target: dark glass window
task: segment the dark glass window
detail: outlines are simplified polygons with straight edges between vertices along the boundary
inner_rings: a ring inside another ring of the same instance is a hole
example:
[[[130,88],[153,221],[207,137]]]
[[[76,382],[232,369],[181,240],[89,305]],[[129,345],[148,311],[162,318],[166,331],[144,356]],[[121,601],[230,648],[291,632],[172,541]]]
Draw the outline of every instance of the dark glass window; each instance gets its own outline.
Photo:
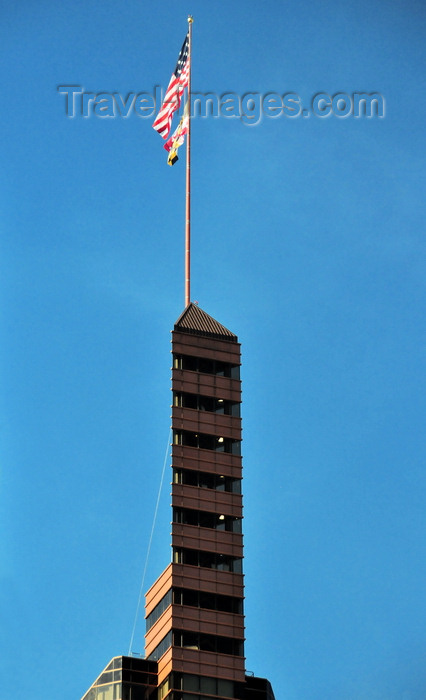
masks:
[[[97,681],[98,684],[102,684],[109,683],[113,681],[113,673],[111,672],[107,672],[102,674],[101,675]]]
[[[173,631],[173,645],[180,647],[230,655],[239,656],[243,656],[243,645],[242,641],[237,639],[193,632],[179,631]]]
[[[242,573],[242,559],[214,553],[175,547],[173,554],[173,561],[176,563],[202,567],[237,573]]]
[[[191,509],[183,509],[179,507],[173,507],[173,522],[189,525],[238,533],[242,533],[241,519],[205,511],[199,511]]]
[[[150,614],[146,619],[146,632],[150,629],[159,618],[166,609],[172,602],[172,593],[170,589],[166,594],[155,607]]]
[[[240,403],[218,398],[210,397],[202,395],[178,392],[174,392],[174,406],[184,408],[189,408],[219,414],[235,416],[240,417]]]
[[[241,494],[241,479],[235,479],[221,475],[207,473],[187,470],[174,469],[174,483],[196,486],[203,488],[214,489],[219,491],[223,491]]]
[[[187,589],[175,588],[173,591],[173,600],[174,604],[220,611],[238,614],[242,614],[243,601],[239,598],[211,593],[191,590]]]
[[[223,452],[237,455],[241,455],[241,441],[222,437],[199,433],[195,433],[188,431],[174,431],[173,441],[175,445],[179,445],[195,447],[219,452]]]
[[[151,660],[158,660],[172,644],[172,632],[170,631],[157,646],[149,656],[148,659]]]
[[[235,365],[205,358],[200,358],[184,355],[174,355],[173,364],[174,368],[183,370],[196,371],[207,374],[213,374],[217,376],[222,376],[235,379],[239,379],[240,375],[240,369],[239,365]]]

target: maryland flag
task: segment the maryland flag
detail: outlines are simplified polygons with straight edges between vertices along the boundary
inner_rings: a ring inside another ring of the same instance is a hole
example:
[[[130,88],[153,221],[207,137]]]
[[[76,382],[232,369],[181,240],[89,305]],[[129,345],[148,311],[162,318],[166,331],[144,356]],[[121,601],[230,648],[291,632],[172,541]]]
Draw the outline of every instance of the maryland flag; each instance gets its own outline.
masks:
[[[169,153],[167,162],[171,167],[178,159],[177,151],[182,144],[183,145],[189,126],[189,118],[188,101],[185,106],[184,114],[179,123],[178,126],[173,134],[164,145],[164,147]]]

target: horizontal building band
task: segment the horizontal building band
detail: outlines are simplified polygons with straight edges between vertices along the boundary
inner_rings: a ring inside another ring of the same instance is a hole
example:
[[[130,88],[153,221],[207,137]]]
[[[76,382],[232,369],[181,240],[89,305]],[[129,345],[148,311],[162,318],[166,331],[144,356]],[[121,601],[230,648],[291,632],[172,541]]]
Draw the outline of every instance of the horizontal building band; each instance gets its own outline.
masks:
[[[216,375],[203,374],[192,371],[185,371],[174,369],[172,371],[172,390],[177,393],[203,395],[208,398],[217,400],[222,399],[228,401],[233,404],[241,404],[241,381],[236,379],[226,378]],[[182,384],[188,385],[184,388]]]
[[[172,505],[175,507],[196,510],[214,512],[225,517],[242,518],[242,497],[238,494],[233,494],[213,491],[213,496],[210,490],[206,494],[206,490],[195,487],[172,484]]]
[[[188,431],[226,437],[237,440],[241,440],[241,419],[238,417],[199,411],[189,408],[172,407],[172,427],[176,430]]]
[[[172,334],[172,343],[173,353],[192,356],[196,357],[214,359],[219,361],[232,362],[239,365],[241,361],[240,344],[227,341],[216,340],[212,341],[212,339],[197,337],[196,342],[193,337],[173,331]]]
[[[217,513],[235,517],[242,517],[242,498],[237,494],[222,493],[213,492],[213,496],[209,498],[205,498],[205,490],[195,487],[172,484],[172,506],[202,510],[214,508]]]
[[[172,449],[172,468],[181,468],[200,471],[238,478],[242,478],[242,456],[223,452],[218,452],[187,446],[173,444]]]
[[[172,528],[172,544],[175,550],[181,548],[188,550],[188,554],[184,558],[184,562],[191,563],[198,561],[197,565],[209,568],[220,568],[222,566],[224,570],[237,571],[241,571],[241,568],[237,568],[233,565],[229,568],[222,563],[230,559],[242,559],[243,553],[242,535],[235,533],[226,533],[204,530],[192,526],[173,523]],[[198,559],[194,556],[194,551],[199,551]]]
[[[172,384],[173,390],[177,392],[201,394],[219,399],[221,398],[233,402],[241,402],[241,383],[239,380],[229,379],[217,376],[200,374],[195,372],[177,370],[173,370],[172,375]]]
[[[244,657],[194,650],[180,647],[170,647],[165,653],[158,663],[158,682],[160,683],[174,670],[204,676],[209,676],[232,680],[238,682],[244,682],[245,678],[245,661]]]

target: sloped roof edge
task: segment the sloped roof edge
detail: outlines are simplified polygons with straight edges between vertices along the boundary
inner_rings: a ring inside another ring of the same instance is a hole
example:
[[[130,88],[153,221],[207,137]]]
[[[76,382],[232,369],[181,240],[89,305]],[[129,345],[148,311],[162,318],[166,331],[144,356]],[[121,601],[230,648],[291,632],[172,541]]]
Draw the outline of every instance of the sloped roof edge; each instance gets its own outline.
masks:
[[[186,333],[205,336],[209,337],[213,337],[234,342],[238,341],[238,337],[204,311],[197,305],[191,302],[184,310],[174,325],[174,330]]]

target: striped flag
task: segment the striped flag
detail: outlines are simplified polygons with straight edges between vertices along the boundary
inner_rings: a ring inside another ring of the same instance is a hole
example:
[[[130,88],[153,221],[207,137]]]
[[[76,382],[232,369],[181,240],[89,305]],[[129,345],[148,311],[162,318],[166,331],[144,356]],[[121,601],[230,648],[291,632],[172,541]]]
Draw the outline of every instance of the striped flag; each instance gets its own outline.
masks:
[[[190,67],[189,46],[189,32],[186,37],[179,55],[176,67],[172,75],[160,110],[153,124],[153,128],[166,140],[170,133],[172,121],[174,113],[180,106],[183,93],[185,88],[188,84]]]

